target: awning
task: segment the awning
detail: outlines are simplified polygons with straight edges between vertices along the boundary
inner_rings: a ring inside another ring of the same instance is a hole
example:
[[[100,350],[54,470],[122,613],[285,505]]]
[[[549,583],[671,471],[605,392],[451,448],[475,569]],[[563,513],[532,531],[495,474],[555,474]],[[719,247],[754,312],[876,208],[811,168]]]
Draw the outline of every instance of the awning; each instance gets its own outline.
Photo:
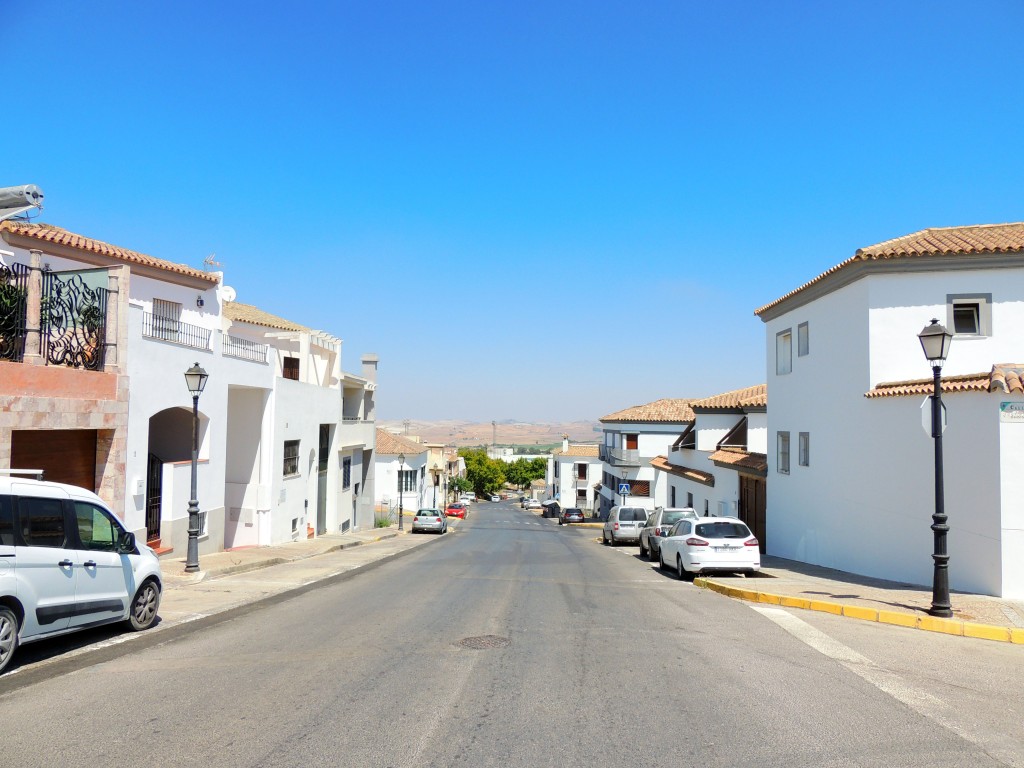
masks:
[[[666,456],[657,456],[649,462],[654,468],[698,483],[713,487],[715,483],[714,475],[710,473],[670,463]]]

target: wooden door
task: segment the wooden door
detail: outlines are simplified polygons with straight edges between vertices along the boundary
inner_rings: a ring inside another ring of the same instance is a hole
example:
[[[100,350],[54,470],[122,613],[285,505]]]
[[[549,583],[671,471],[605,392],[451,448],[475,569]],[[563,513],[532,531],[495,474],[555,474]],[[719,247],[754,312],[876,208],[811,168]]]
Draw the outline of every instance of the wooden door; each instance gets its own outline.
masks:
[[[11,469],[43,469],[45,480],[75,485],[95,492],[97,471],[96,430],[13,430],[11,438]]]
[[[757,538],[759,543],[759,550],[763,555],[766,551],[766,479],[745,475],[740,475],[740,495],[739,516],[748,526]]]

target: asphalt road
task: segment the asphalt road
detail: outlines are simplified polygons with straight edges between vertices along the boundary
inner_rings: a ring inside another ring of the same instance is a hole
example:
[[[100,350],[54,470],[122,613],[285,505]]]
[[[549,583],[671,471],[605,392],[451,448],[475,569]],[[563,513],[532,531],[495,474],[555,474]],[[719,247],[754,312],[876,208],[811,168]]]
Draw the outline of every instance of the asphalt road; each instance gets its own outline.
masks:
[[[151,648],[126,648],[120,657],[65,674],[55,665],[52,679],[0,696],[0,765],[293,766],[503,766],[957,766],[1024,765],[1024,654],[1019,647],[941,636],[803,612],[750,606],[678,581],[635,557],[636,548],[602,548],[595,530],[564,528],[507,504],[480,503],[450,537],[346,581],[334,583]]]

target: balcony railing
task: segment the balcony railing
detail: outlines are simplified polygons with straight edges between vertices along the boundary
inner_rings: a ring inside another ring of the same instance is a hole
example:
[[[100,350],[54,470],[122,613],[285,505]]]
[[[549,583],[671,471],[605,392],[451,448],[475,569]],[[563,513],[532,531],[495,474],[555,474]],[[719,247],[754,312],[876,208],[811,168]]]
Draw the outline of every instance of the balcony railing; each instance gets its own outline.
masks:
[[[268,355],[268,345],[247,339],[226,335],[223,341],[222,354],[225,356],[258,363],[267,363]]]
[[[143,313],[143,336],[149,338],[170,342],[197,349],[209,350],[210,345],[211,329],[209,329],[168,318],[157,316],[151,313]]]
[[[599,450],[600,458],[604,461],[613,466],[624,467],[638,467],[641,465],[639,451],[635,449],[627,449],[615,448],[610,446],[602,445]]]

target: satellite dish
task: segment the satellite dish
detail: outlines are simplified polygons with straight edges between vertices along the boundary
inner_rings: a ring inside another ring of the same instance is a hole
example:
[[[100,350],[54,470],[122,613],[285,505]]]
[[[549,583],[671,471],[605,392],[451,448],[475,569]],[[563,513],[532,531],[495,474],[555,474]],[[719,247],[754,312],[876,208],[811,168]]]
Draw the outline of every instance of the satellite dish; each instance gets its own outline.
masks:
[[[235,301],[236,297],[236,292],[234,288],[224,285],[221,290],[221,296],[223,301],[231,302]]]

